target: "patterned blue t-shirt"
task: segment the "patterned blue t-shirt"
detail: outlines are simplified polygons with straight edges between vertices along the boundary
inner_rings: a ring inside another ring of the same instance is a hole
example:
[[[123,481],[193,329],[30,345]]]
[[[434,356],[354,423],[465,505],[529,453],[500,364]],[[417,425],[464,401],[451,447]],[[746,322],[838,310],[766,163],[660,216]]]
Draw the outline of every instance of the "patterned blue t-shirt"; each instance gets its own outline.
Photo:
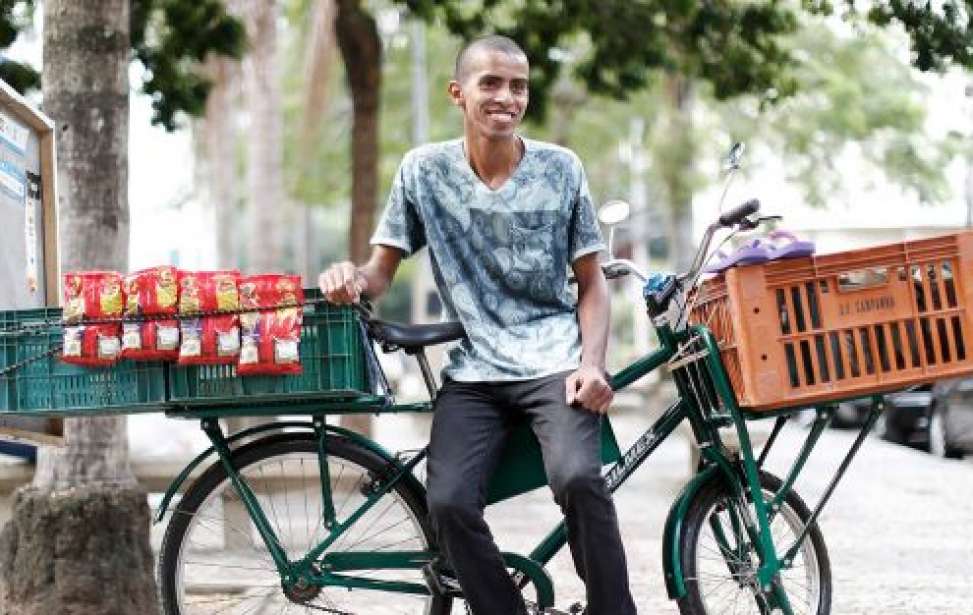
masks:
[[[462,138],[418,147],[406,154],[396,174],[386,208],[370,243],[397,247],[409,255],[427,245],[446,320],[459,320],[468,337],[450,347],[444,374],[456,381],[503,381],[531,379],[575,368],[580,364],[581,347],[575,293],[568,283],[568,265],[579,257],[605,249],[581,162],[573,152],[555,145],[523,138],[524,156],[510,178],[494,192],[476,176],[465,156]]]

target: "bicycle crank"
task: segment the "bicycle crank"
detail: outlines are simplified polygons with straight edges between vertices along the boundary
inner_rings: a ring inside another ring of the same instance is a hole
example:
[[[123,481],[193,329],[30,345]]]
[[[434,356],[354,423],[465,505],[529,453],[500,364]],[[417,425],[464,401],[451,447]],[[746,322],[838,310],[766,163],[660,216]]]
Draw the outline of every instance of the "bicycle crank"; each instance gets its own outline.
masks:
[[[580,603],[576,603],[569,607],[567,611],[563,611],[553,607],[549,607],[545,609],[541,609],[534,603],[530,601],[526,601],[529,615],[584,615],[585,610],[583,605]]]

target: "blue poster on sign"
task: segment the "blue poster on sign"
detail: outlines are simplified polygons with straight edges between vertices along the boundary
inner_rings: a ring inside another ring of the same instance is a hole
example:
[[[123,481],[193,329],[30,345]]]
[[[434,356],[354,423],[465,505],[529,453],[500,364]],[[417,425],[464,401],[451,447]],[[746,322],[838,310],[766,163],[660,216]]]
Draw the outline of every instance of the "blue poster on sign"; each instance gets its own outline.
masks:
[[[22,205],[25,203],[26,191],[26,177],[23,169],[8,162],[10,161],[0,160],[0,189],[15,199]]]

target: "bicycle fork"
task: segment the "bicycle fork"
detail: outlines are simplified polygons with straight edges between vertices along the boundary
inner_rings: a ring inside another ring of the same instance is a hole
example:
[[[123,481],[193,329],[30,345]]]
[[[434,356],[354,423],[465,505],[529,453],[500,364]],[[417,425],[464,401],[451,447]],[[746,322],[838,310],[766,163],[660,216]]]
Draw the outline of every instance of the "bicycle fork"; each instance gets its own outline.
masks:
[[[278,572],[287,584],[290,580],[290,567],[285,551],[260,506],[253,492],[237,471],[232,462],[232,454],[221,427],[217,419],[205,417],[202,421],[202,428],[210,440],[230,480],[271,555]]]

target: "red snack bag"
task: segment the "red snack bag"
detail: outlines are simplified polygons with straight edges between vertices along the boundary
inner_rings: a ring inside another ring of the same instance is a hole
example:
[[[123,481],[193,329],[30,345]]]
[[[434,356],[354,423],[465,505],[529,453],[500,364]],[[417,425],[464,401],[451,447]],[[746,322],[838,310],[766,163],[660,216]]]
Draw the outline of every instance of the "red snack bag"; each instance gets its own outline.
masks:
[[[302,370],[299,353],[299,347],[303,314],[303,293],[300,276],[276,274],[267,274],[244,277],[240,282],[240,292],[241,308],[279,308],[272,310],[263,310],[241,314],[241,351],[237,371],[238,375],[266,375],[299,374]]]
[[[141,316],[176,316],[178,308],[178,269],[170,266],[162,266],[144,270],[125,276],[124,283],[126,301],[125,317]],[[151,319],[144,322],[123,322],[122,347],[122,357],[140,360],[176,360],[179,356],[179,323],[174,319]]]
[[[180,322],[180,335],[181,339],[178,362],[184,365],[213,364],[231,364],[236,363],[240,348],[239,314],[213,316],[201,316],[194,318],[183,318]],[[218,310],[237,310],[239,306],[239,296],[237,287],[239,271],[216,271],[212,272],[181,272],[179,279],[179,314],[183,316]]]
[[[87,323],[87,321],[120,318],[123,312],[124,300],[121,275],[115,272],[83,272],[64,274],[64,308],[63,317],[65,322],[62,358],[65,362],[88,366],[106,366],[115,363],[121,356],[121,323]]]

